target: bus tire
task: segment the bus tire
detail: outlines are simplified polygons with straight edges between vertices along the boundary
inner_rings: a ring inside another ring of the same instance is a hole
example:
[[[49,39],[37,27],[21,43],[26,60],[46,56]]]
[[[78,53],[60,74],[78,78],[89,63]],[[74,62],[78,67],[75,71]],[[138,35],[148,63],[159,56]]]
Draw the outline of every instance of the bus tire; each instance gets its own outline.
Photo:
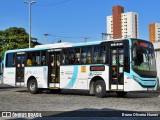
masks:
[[[119,96],[117,97],[124,97],[128,94],[126,93],[128,92],[118,91],[115,93]]]
[[[35,79],[31,79],[33,80],[30,80],[28,84],[28,88],[29,92],[33,94],[37,94],[38,92],[37,81]]]
[[[94,92],[95,96],[102,98],[106,96],[106,89],[105,82],[101,80],[99,80],[95,82],[94,85]]]

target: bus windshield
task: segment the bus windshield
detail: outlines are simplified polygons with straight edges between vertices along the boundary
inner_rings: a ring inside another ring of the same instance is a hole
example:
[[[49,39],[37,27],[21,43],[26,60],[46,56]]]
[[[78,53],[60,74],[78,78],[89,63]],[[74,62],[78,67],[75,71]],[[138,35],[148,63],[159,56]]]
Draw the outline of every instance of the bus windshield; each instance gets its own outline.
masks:
[[[135,40],[134,42],[133,40],[133,44],[132,51],[133,49],[132,58],[132,67],[136,72],[136,70],[141,71],[156,71],[156,62],[155,58],[154,49],[152,43],[150,43],[146,41],[139,41]]]

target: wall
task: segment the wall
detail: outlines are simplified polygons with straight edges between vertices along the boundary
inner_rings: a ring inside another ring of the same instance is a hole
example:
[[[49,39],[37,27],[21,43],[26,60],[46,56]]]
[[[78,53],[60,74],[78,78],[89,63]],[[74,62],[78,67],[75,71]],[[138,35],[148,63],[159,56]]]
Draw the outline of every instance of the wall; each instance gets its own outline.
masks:
[[[159,85],[160,83],[160,42],[155,42],[157,43],[153,43],[155,51],[156,60],[157,74],[157,75],[159,79]],[[160,86],[159,87],[160,89]]]

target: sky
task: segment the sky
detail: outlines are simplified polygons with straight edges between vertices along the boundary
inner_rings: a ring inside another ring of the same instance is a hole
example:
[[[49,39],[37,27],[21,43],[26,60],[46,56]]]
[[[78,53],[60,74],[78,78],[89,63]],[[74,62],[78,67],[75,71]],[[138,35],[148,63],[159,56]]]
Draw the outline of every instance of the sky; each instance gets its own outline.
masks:
[[[46,43],[48,44],[58,42],[56,41],[61,40],[64,42],[84,42],[84,38],[87,37],[87,41],[93,41],[102,40],[101,33],[106,33],[106,16],[112,15],[112,6],[120,5],[124,7],[124,12],[137,12],[139,17],[139,38],[147,40],[149,39],[148,26],[151,23],[160,22],[160,0],[34,0],[37,2],[31,5],[32,11],[31,19],[32,31],[32,37],[38,38],[38,42],[44,44],[44,34],[48,34]],[[0,30],[4,30],[11,27],[21,27],[25,28],[28,33],[28,26],[29,22],[28,19],[29,9],[29,5],[25,4],[23,0],[0,0]],[[30,1],[32,0],[25,0]]]

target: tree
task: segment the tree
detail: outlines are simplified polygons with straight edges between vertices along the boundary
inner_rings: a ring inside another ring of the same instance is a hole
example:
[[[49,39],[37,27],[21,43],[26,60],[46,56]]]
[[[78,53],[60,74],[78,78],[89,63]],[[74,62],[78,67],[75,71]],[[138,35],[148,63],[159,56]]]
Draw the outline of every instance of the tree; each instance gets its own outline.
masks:
[[[10,27],[12,28],[9,28],[3,31],[1,29],[0,34],[0,57],[3,57],[5,51],[9,50],[18,49],[28,48],[29,44],[28,46],[29,42],[29,34],[27,33],[26,32],[24,28]],[[38,44],[41,44],[37,42],[37,38],[31,38],[31,47],[33,47]]]

